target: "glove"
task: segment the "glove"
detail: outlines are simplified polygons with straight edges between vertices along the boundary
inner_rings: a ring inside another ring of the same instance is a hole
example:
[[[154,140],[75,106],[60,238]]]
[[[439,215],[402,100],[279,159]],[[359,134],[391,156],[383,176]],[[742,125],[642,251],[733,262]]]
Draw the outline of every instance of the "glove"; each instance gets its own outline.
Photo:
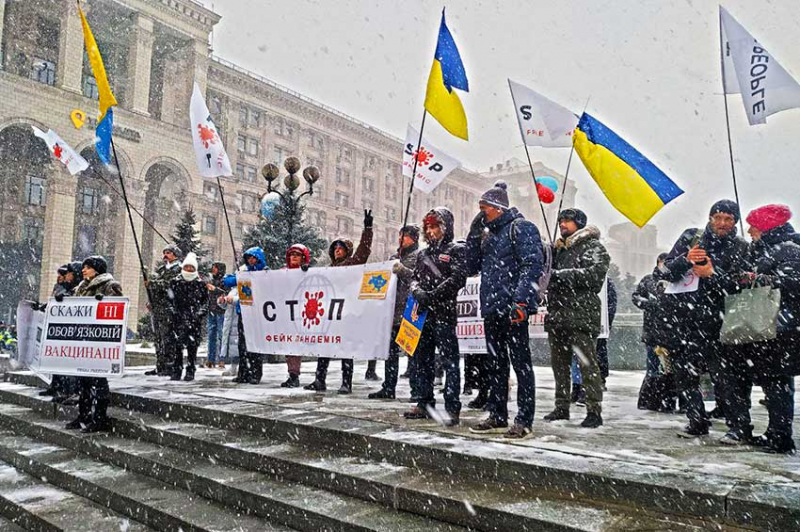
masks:
[[[482,232],[485,227],[485,215],[483,211],[480,211],[475,217],[471,223],[468,234],[470,237],[474,237],[478,236]]]
[[[755,268],[756,273],[764,273],[771,272],[776,268],[776,263],[774,259],[767,257],[762,257],[756,261]]]
[[[58,302],[60,303],[64,301],[64,296],[63,294],[59,294],[55,296],[54,295],[54,299]]]
[[[430,304],[430,293],[417,287],[412,290],[412,295],[417,301],[421,306],[426,307]]]
[[[309,268],[309,265],[307,264],[303,264],[301,265],[301,269],[303,272],[307,272]]]
[[[365,209],[364,214],[364,228],[372,228],[373,224],[373,218],[371,209],[367,210],[368,209]]]
[[[95,297],[96,300],[101,301],[104,299],[104,295],[102,294],[96,294]]]
[[[404,272],[408,270],[408,268],[404,266],[401,262],[398,261],[393,265],[392,270],[394,274],[399,275]]]
[[[512,324],[517,324],[525,322],[528,318],[528,312],[525,303],[515,303],[512,307],[510,311],[510,319]]]

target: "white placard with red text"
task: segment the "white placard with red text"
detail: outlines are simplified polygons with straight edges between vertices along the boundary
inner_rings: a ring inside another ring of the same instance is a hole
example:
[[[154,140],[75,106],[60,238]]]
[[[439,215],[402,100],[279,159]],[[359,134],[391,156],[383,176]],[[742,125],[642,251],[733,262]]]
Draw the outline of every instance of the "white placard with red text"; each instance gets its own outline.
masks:
[[[312,268],[305,272],[300,269],[237,273],[239,299],[248,351],[265,354],[294,355],[363,359],[387,359],[389,354],[397,279],[391,272],[393,261],[356,266]]]
[[[52,298],[47,303],[38,367],[30,367],[36,372],[89,377],[121,377],[124,371],[125,357],[125,346],[129,301],[128,297],[107,297],[100,301],[92,297],[65,297],[61,303]]]

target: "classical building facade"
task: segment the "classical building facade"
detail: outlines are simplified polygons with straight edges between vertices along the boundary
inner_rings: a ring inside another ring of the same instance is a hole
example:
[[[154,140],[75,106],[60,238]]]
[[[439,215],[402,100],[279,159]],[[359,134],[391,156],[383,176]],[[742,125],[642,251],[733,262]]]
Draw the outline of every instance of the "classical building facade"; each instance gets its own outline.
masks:
[[[407,182],[401,176],[402,140],[212,55],[208,36],[220,17],[193,0],[93,0],[83,4],[100,49],[119,105],[115,112],[115,143],[126,190],[134,211],[133,224],[141,246],[143,267],[152,268],[168,238],[182,210],[191,206],[197,214],[203,239],[216,259],[232,262],[231,247],[216,183],[203,180],[196,171],[190,132],[188,109],[193,82],[200,84],[236,172],[221,180],[238,250],[245,230],[258,221],[259,202],[266,189],[259,169],[268,162],[282,163],[290,154],[299,157],[304,165],[316,165],[323,174],[307,204],[307,215],[327,239],[359,236],[364,208],[375,213],[374,260],[385,259],[392,253],[400,225]],[[5,192],[0,207],[0,240],[6,245],[26,245],[35,268],[27,278],[42,300],[49,295],[58,265],[93,254],[103,254],[132,302],[130,323],[134,325],[146,302],[134,237],[120,192],[120,175],[97,162],[93,148],[97,90],[84,50],[81,24],[74,1],[53,0],[0,1],[1,66],[0,75],[0,184]],[[476,210],[477,200],[495,176],[460,169],[432,194],[414,194],[409,220],[418,221],[428,208],[446,205],[456,214],[456,234],[464,235]],[[91,162],[91,167],[74,178],[50,156],[43,142],[33,136],[31,126],[53,130]],[[81,110],[89,117],[80,129],[72,123],[71,112]],[[6,314],[15,301],[0,301]],[[522,198],[530,203],[530,189]]]
[[[640,228],[629,222],[612,225],[609,229],[606,241],[606,246],[613,262],[617,264],[623,274],[628,272],[638,280],[652,271],[655,265],[658,254],[669,249],[660,249],[657,240],[657,227],[650,225]]]

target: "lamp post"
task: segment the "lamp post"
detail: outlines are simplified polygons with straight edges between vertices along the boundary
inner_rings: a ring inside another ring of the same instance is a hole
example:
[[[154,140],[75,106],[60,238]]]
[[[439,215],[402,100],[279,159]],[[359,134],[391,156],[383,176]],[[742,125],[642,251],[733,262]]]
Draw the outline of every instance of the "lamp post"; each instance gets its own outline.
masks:
[[[314,195],[314,185],[321,177],[318,167],[309,166],[304,169],[302,173],[308,189],[295,197],[295,192],[300,186],[300,179],[297,174],[301,166],[300,160],[296,157],[288,157],[284,162],[284,167],[288,173],[283,180],[286,192],[277,191],[277,183],[273,186],[274,182],[280,177],[280,169],[277,164],[269,163],[263,166],[261,170],[262,175],[267,182],[267,193],[277,193],[281,198],[288,211],[289,218],[287,222],[287,248],[293,244],[292,238],[294,219],[300,201],[303,197]]]

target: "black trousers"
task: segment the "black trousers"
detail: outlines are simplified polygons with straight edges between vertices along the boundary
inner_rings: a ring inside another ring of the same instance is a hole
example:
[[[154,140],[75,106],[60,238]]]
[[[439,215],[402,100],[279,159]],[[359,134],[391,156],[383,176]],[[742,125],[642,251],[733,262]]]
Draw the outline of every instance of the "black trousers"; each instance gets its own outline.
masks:
[[[156,354],[156,370],[159,375],[168,375],[172,368],[177,337],[169,314],[163,314],[159,312],[153,314],[153,319]]]
[[[67,397],[79,393],[80,389],[79,377],[60,375],[53,375],[50,386],[56,396]]]
[[[398,380],[400,355],[402,351],[400,347],[394,340],[398,334],[399,324],[396,324],[392,330],[390,345],[390,352],[389,357],[384,363],[384,368],[385,372],[384,381],[382,385],[383,390],[393,393],[395,392]]]
[[[686,341],[681,346],[670,351],[674,370],[678,394],[682,400],[689,422],[694,426],[705,426],[709,425],[700,387],[700,376],[707,371],[715,385],[715,396],[720,407],[725,408],[725,393],[722,389],[720,371],[720,359],[723,346],[718,340],[691,339]]]
[[[342,359],[341,363],[342,365],[342,385],[352,389],[352,383],[354,363],[353,359]],[[331,358],[320,357],[318,360],[315,377],[317,381],[324,383],[326,382],[327,374]]]
[[[196,359],[200,337],[202,331],[200,323],[194,323],[189,326],[185,326],[180,330],[175,326],[179,336],[174,349],[171,371],[173,375],[181,376],[183,369],[183,350],[186,349],[187,355],[187,362],[186,371],[187,375],[194,376],[196,367]]]
[[[238,338],[239,364],[237,376],[238,380],[255,384],[260,383],[263,373],[263,359],[259,353],[249,352],[247,349],[246,340],[241,315],[239,315],[237,327],[238,333]]]
[[[110,389],[106,378],[84,377],[79,377],[80,392],[79,405],[79,420],[83,423],[101,423],[108,420],[107,411],[110,401]]]
[[[416,379],[418,407],[423,409],[435,406],[434,386],[436,349],[438,349],[446,379],[444,392],[445,408],[450,415],[459,415],[461,410],[460,393],[460,387],[461,381],[459,348],[454,324],[443,323],[429,312],[420,340],[413,358],[416,358]]]

